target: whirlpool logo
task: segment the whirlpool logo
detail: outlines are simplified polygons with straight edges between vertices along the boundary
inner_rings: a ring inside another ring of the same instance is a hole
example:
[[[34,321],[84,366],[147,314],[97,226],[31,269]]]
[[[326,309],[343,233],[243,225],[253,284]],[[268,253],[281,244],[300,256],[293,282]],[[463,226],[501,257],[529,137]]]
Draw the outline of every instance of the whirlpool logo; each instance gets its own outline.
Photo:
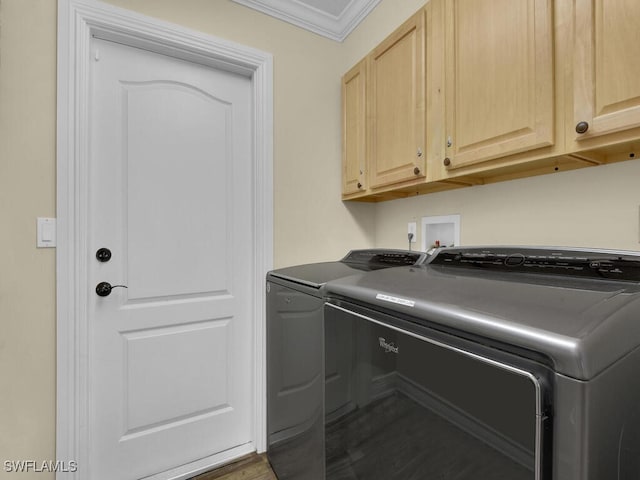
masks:
[[[391,353],[398,354],[399,352],[399,347],[394,343],[388,343],[385,338],[381,337],[378,338],[379,342],[379,346],[386,351],[384,352],[387,353]]]

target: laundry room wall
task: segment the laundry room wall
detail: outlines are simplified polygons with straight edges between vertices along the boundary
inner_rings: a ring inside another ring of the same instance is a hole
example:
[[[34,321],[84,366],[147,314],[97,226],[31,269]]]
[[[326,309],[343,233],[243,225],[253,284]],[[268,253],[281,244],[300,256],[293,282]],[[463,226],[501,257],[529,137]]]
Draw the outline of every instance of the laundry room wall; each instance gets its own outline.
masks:
[[[55,249],[36,249],[36,217],[55,217],[56,25],[56,2],[49,0],[0,0],[0,383],[0,478],[53,480],[54,474],[32,472],[16,474],[7,470],[5,462],[25,460],[55,460],[55,391],[56,375],[55,352],[56,333],[55,312]]]
[[[401,247],[407,247],[407,221],[417,221],[419,227],[423,216],[461,214],[461,245],[498,244],[572,246],[634,250],[640,250],[640,189],[637,182],[640,177],[640,161],[629,161],[620,163],[506,182],[449,191],[376,204],[376,240],[379,245]],[[421,232],[418,226],[418,249],[421,244]]]

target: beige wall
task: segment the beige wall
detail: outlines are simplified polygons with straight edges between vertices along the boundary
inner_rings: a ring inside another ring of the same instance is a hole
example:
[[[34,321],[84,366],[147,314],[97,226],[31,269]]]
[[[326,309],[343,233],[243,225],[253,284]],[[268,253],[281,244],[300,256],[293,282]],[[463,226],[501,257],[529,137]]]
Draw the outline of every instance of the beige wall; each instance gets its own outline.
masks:
[[[36,476],[4,473],[4,460],[54,458],[55,380],[55,249],[35,249],[36,216],[55,217],[55,85],[56,47],[55,2],[48,0],[1,0],[0,8],[0,380],[0,478],[25,478]],[[47,478],[47,473],[37,478]]]
[[[461,245],[505,244],[575,246],[639,250],[640,190],[637,183],[640,176],[640,162],[630,161],[621,163],[495,184],[474,187],[378,204],[376,212],[376,236],[378,245],[400,247],[406,247],[407,222],[416,220],[419,226],[423,216],[461,214]],[[421,246],[421,234],[419,230],[417,246]]]
[[[374,246],[405,247],[406,222],[427,215],[461,213],[463,243],[551,243],[638,249],[638,214],[640,161],[370,205],[340,202],[340,75],[422,5],[422,0],[384,0],[343,45],[327,40],[225,0],[109,0],[114,4],[274,53],[274,79],[275,265],[279,266],[337,258],[349,248]],[[0,477],[52,479],[50,474],[17,475],[4,473],[3,460],[53,459],[55,452],[55,251],[35,249],[35,217],[55,215],[55,80],[56,0],[0,0],[0,226],[0,379]]]

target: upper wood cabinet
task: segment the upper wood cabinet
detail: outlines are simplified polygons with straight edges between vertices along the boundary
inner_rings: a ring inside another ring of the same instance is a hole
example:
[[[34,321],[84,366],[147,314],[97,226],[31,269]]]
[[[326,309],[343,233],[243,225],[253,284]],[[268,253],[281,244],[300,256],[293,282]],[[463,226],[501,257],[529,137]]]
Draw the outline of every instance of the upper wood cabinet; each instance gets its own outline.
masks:
[[[569,127],[571,136],[580,143],[590,143],[590,148],[598,145],[588,141],[604,135],[640,127],[640,55],[640,30],[637,23],[640,18],[640,3],[636,0],[575,0],[575,35],[573,73],[574,110],[573,122]],[[607,138],[600,138],[602,143],[606,143]]]
[[[362,60],[342,77],[342,83],[342,190],[344,196],[366,191],[366,107],[366,60]]]
[[[449,171],[478,164],[490,160],[554,144],[554,97],[553,6],[551,0],[444,0],[445,96],[446,126],[445,137],[442,141],[446,143],[444,165]]]
[[[636,24],[640,14],[640,0],[432,0],[387,38],[343,78],[343,198],[374,201],[580,168],[637,158],[640,141],[640,34]]]
[[[425,31],[426,11],[421,9],[377,47],[373,51],[367,58],[369,69],[369,86],[367,94],[369,158],[369,187],[374,188],[418,178],[425,178],[425,63]]]

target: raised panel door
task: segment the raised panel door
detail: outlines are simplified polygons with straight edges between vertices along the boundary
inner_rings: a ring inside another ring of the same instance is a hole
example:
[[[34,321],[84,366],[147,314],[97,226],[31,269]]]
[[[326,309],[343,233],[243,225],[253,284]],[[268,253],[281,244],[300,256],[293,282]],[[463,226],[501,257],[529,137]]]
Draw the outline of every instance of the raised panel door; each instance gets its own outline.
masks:
[[[342,176],[343,180],[342,191],[344,195],[356,193],[366,189],[365,175],[366,171],[366,66],[366,60],[362,60],[343,76],[342,83],[342,127],[343,169]]]
[[[246,253],[252,233],[251,183],[247,181],[251,166],[251,79],[236,74],[100,39],[92,39],[92,85],[88,237],[92,253],[102,246],[112,249],[113,257],[105,263],[90,258],[87,314],[89,379],[90,461],[83,478],[117,480],[144,478],[251,442],[251,403],[254,396],[251,371],[252,339],[251,263]],[[124,286],[103,297],[94,288],[100,281]]]
[[[473,165],[489,160],[554,144],[553,37],[552,2],[548,0],[445,0],[446,96],[447,138],[442,140],[447,143],[445,165],[449,170]]]
[[[575,130],[573,134],[577,140],[587,139],[640,126],[640,64],[637,60],[640,56],[640,33],[637,20],[640,16],[640,3],[636,0],[576,0],[575,7],[574,106],[574,124],[570,127]],[[582,122],[586,122],[581,125],[582,129],[577,126]],[[577,133],[585,129],[584,133]]]
[[[376,48],[369,57],[370,87],[368,94],[368,107],[370,118],[369,138],[370,152],[370,164],[369,181],[372,188],[383,186],[417,178],[423,178],[425,174],[425,104],[425,34],[426,12],[422,9],[412,17]]]

